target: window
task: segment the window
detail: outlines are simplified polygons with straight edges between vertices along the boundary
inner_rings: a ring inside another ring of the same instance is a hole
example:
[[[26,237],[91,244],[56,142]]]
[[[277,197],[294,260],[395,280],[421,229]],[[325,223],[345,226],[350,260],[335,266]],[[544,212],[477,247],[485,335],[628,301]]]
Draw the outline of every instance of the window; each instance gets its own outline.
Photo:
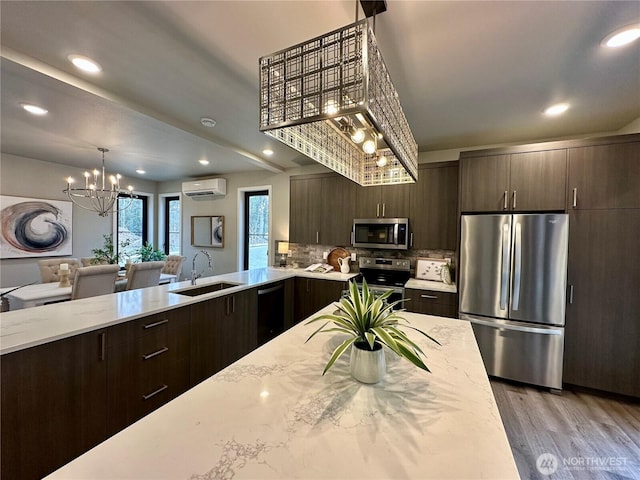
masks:
[[[168,255],[181,255],[181,204],[179,196],[168,196],[164,198],[164,252]]]
[[[245,192],[244,239],[244,269],[250,269],[263,268],[268,266],[269,224],[269,192],[266,190],[262,191],[255,191]]]
[[[123,265],[128,258],[133,262],[139,261],[140,257],[140,250],[144,243],[148,241],[148,197],[143,195],[139,195],[131,201],[131,204],[127,207],[129,200],[129,196],[122,196],[118,198],[117,229],[117,241],[115,247],[117,252],[121,254],[121,259],[120,264]]]

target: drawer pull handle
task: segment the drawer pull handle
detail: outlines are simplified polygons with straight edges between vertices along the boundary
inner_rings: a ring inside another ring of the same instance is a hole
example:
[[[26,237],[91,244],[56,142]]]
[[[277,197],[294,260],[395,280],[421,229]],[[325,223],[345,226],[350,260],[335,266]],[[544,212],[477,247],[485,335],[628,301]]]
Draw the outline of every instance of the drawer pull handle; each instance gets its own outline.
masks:
[[[423,294],[422,293],[421,298],[434,299],[438,299],[438,297],[433,295],[429,295]]]
[[[168,347],[164,347],[156,351],[146,355],[143,355],[143,360],[147,360],[159,355],[160,355],[168,351],[169,349]]]
[[[142,396],[143,400],[147,400],[160,393],[168,388],[168,385],[165,384],[163,385],[154,391],[146,395],[144,395]]]
[[[144,329],[154,328],[155,327],[164,324],[168,323],[170,321],[167,319],[165,319],[163,320],[149,324],[144,325],[143,328]]]

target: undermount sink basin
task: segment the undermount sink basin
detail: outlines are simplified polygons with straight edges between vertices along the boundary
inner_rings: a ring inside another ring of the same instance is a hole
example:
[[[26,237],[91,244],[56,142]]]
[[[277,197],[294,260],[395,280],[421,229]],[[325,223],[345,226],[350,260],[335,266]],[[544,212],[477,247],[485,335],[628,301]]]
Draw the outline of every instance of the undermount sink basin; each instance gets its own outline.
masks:
[[[242,284],[223,282],[217,282],[219,283],[205,284],[207,285],[197,286],[193,287],[182,290],[173,291],[170,293],[175,293],[183,295],[192,296],[197,296],[226,289],[236,287]]]

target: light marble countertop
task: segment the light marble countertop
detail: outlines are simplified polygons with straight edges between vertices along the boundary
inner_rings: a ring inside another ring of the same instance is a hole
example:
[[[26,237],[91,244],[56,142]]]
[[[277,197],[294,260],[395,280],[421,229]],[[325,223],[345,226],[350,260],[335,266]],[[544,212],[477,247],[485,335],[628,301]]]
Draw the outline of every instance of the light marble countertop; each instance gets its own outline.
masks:
[[[331,351],[343,339],[338,335],[320,335],[304,343],[317,326],[300,323],[268,343],[53,473],[47,479],[285,479],[518,479],[518,472],[470,324],[465,321],[404,312],[406,319],[439,340],[442,346],[435,345],[413,331],[408,333],[425,351],[431,375],[386,351],[388,372],[384,381],[372,386],[361,384],[349,377],[348,354],[344,355],[325,376],[320,375]]]
[[[238,286],[193,297],[170,293],[174,291],[192,287],[189,280],[185,281],[65,302],[13,311],[3,312],[0,316],[0,355],[107,327],[130,320],[184,306],[247,289],[297,276],[338,281],[348,281],[358,273],[344,274],[337,272],[324,274],[305,272],[300,269],[265,268],[201,278],[197,280],[197,287],[222,281],[239,284]]]
[[[426,280],[423,280],[412,278],[405,284],[405,288],[419,289],[424,290],[429,290],[450,293],[457,293],[457,288],[456,284],[446,284],[442,282]]]

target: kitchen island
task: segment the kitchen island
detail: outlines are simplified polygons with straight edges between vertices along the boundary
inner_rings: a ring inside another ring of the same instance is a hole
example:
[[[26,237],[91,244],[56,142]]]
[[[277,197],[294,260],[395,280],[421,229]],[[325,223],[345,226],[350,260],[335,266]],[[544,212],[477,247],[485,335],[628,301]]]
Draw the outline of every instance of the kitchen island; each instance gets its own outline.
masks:
[[[385,380],[373,386],[358,383],[349,376],[346,355],[323,377],[322,370],[332,350],[342,340],[339,335],[321,335],[304,344],[314,327],[300,323],[50,475],[47,479],[125,479],[302,478],[329,479],[356,478],[457,479],[463,478],[516,479],[518,473],[470,324],[465,321],[408,313],[404,313],[412,325],[421,328],[439,340],[441,347],[410,334],[427,353],[427,363],[433,373],[429,374],[387,352],[388,373]],[[328,306],[324,311],[331,312],[336,307]]]

